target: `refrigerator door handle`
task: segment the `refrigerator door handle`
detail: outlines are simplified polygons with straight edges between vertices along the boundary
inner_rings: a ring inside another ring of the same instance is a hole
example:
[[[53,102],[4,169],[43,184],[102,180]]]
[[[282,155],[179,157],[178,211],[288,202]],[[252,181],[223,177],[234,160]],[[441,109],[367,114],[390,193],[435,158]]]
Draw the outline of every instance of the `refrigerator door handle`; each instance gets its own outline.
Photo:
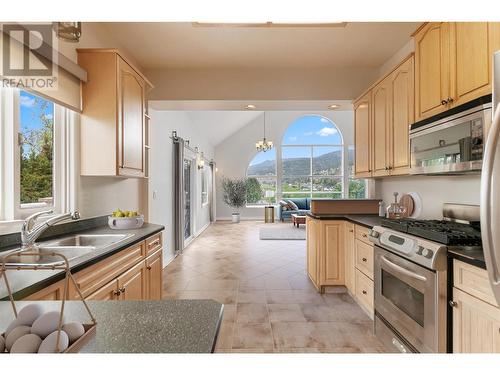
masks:
[[[483,249],[490,281],[496,300],[500,305],[500,198],[500,151],[498,139],[500,134],[500,105],[497,104],[493,121],[488,134],[485,148],[481,178],[481,191],[480,206],[481,232]]]

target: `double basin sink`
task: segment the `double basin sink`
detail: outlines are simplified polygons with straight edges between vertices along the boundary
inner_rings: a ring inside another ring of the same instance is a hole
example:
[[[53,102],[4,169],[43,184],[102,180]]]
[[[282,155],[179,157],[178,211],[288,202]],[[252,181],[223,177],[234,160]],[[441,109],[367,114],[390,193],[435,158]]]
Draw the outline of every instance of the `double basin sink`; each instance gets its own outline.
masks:
[[[10,265],[24,265],[28,264],[37,265],[52,265],[60,263],[63,261],[62,255],[69,261],[73,260],[94,252],[99,251],[113,245],[115,245],[133,236],[133,234],[78,234],[35,244],[34,250],[27,250],[26,253],[30,253],[34,255],[18,255],[10,257],[6,262]]]

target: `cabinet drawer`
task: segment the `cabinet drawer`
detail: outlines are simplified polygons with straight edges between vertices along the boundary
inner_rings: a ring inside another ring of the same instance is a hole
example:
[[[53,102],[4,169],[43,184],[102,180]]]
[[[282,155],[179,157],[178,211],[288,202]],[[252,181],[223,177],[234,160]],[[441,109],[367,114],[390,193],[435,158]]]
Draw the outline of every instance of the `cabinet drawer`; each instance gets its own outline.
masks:
[[[495,306],[498,306],[495,299],[486,270],[471,265],[458,260],[454,260],[453,267],[454,286],[459,289],[484,301]]]
[[[362,272],[371,279],[373,280],[373,263],[374,253],[373,246],[367,244],[363,242],[356,238],[355,243],[355,258],[356,256],[355,262],[356,268]]]
[[[374,297],[374,285],[372,280],[368,278],[368,277],[358,270],[356,270],[356,278],[355,282],[356,296],[359,304],[369,312],[373,315]]]
[[[100,262],[75,274],[75,279],[84,297],[88,296],[93,292],[102,286],[126,271],[140,261],[145,258],[145,242],[141,242],[129,248],[119,252]],[[70,299],[74,299],[77,295],[73,286],[70,290]]]
[[[364,226],[355,225],[355,237],[361,241],[362,241],[370,245],[372,244],[369,240],[368,234],[370,230],[370,228],[362,227]]]
[[[159,233],[155,235],[146,239],[146,256],[148,256],[152,254],[156,251],[162,248],[162,237],[161,233]]]

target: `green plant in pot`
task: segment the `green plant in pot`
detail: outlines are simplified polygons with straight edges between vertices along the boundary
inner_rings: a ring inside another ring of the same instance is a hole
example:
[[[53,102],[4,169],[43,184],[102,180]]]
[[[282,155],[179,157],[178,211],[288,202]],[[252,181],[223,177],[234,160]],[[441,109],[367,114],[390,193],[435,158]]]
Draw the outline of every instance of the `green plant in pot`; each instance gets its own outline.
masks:
[[[232,218],[232,223],[239,223],[240,219],[240,215],[239,210],[246,205],[247,183],[246,179],[232,179],[224,177],[222,180],[223,196],[223,200],[227,205],[233,209]]]

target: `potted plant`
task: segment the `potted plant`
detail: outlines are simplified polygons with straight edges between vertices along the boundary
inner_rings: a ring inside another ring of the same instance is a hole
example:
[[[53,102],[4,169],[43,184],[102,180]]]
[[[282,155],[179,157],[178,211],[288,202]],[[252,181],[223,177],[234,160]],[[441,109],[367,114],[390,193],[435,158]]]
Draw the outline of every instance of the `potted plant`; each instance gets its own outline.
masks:
[[[234,209],[234,211],[232,214],[232,223],[239,223],[240,217],[239,209],[245,206],[246,202],[247,184],[246,179],[232,179],[224,177],[222,181],[223,195],[223,201],[230,207]]]

